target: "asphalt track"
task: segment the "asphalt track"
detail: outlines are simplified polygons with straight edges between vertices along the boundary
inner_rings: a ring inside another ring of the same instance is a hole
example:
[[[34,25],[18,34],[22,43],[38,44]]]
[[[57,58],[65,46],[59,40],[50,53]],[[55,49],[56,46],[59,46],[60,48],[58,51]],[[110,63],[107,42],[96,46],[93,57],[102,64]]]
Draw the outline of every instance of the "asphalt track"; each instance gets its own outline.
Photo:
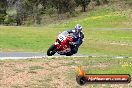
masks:
[[[72,56],[68,56],[56,54],[53,56],[47,56],[46,53],[38,52],[0,52],[0,57],[1,61],[3,59],[24,59],[39,58],[46,58],[61,57],[104,57],[109,58],[107,57],[114,58],[132,58],[132,57],[122,56],[112,56],[104,55],[90,54],[76,54]]]
[[[38,52],[0,52],[0,59],[22,59],[35,58],[39,58],[50,57],[48,58],[53,57],[68,57],[68,56],[56,54],[52,56],[47,56],[46,53]],[[78,54],[76,54],[70,57],[86,57],[95,56],[93,55],[79,54]]]

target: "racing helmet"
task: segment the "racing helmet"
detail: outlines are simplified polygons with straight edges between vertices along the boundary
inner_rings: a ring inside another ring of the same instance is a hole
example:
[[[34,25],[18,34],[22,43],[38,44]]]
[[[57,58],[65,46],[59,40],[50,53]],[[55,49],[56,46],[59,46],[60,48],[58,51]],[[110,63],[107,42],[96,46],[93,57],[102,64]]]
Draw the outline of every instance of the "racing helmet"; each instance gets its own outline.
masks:
[[[75,27],[76,30],[80,30],[81,31],[82,30],[82,26],[79,24],[78,23]]]

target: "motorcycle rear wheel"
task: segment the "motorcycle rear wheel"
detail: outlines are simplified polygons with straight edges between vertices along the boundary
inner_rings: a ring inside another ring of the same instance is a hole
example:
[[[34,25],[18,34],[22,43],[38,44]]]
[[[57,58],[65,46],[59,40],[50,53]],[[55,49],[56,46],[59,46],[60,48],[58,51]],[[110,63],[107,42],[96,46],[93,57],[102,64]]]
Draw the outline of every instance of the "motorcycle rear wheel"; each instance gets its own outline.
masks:
[[[65,54],[67,55],[65,56],[72,56],[74,54],[70,52],[69,52]]]
[[[50,56],[54,55],[56,52],[56,50],[55,49],[57,48],[54,43],[53,45],[51,45],[47,51],[47,55]]]

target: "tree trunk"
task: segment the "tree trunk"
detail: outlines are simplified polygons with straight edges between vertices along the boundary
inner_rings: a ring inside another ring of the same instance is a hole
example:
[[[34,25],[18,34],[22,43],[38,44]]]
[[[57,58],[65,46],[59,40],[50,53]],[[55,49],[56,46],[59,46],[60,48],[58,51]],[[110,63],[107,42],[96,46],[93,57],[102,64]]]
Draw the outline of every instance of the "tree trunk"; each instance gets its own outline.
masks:
[[[82,7],[82,11],[85,12],[86,12],[86,5],[83,5]]]
[[[18,12],[17,14],[17,19],[16,17],[17,26],[20,26],[22,24],[22,20],[20,15],[19,14]]]
[[[101,5],[100,0],[96,0],[97,4],[95,5],[100,5],[100,3]]]
[[[103,0],[104,5],[105,4],[108,4],[108,0]]]

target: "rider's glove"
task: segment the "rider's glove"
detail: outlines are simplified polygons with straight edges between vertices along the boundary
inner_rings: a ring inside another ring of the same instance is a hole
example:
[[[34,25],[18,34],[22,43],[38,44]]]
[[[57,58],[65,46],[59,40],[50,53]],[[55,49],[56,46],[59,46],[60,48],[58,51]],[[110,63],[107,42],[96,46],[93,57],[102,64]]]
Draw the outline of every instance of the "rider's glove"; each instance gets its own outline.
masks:
[[[75,46],[78,45],[74,42],[69,42],[69,45],[73,45]]]

